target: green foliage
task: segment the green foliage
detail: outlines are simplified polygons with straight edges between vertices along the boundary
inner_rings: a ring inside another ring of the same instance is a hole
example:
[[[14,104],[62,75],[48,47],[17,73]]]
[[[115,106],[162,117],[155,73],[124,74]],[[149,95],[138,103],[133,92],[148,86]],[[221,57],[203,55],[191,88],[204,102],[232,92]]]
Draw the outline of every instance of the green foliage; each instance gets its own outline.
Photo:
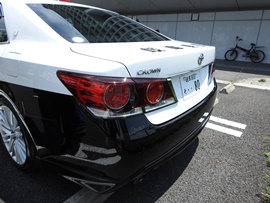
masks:
[[[264,202],[266,203],[270,203],[270,187],[268,187],[270,186],[266,187],[266,192],[261,194],[264,196]]]
[[[270,186],[267,186],[266,189],[265,193],[263,193],[261,194],[265,197],[263,199],[265,203],[270,203]],[[267,158],[268,163],[270,163],[270,151],[266,152],[264,154]],[[270,172],[266,174],[267,179],[270,181]],[[268,136],[267,135],[266,140],[270,141],[270,136]]]
[[[266,153],[264,153],[266,157],[267,155],[268,159],[270,156],[270,152],[265,152]]]
[[[268,162],[270,162],[270,152],[265,152],[264,154],[267,158]]]
[[[258,80],[258,82],[266,82],[266,80],[265,79],[262,79]]]

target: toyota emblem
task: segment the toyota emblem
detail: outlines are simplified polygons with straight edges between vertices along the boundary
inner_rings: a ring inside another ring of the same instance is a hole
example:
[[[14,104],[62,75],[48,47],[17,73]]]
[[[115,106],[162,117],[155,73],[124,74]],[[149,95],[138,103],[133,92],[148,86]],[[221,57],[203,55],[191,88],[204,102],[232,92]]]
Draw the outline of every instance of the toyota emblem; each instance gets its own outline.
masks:
[[[199,57],[197,63],[198,61],[198,65],[201,65],[203,60],[204,60],[204,54],[201,53]]]

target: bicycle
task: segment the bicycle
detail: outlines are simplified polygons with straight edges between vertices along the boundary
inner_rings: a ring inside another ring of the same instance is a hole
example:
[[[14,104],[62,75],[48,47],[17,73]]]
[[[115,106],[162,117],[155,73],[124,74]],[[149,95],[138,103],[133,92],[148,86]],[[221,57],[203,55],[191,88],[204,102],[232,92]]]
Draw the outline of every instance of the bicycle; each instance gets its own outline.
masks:
[[[243,40],[237,36],[236,35],[236,40],[235,47],[227,51],[224,56],[226,60],[231,61],[235,60],[237,58],[238,54],[238,50],[241,50],[245,52],[242,56],[245,57],[249,57],[251,61],[255,63],[259,63],[264,60],[265,56],[265,54],[263,51],[259,50],[256,49],[259,48],[264,48],[261,46],[255,46],[257,45],[253,43],[249,44],[251,45],[251,48],[250,49],[246,49],[238,45],[238,42]]]

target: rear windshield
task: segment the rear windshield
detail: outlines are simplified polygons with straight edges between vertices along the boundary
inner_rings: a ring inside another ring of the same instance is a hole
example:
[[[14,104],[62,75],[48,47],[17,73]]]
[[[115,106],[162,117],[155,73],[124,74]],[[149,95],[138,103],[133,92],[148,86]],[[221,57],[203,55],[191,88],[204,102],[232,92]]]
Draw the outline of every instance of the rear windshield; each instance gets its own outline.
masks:
[[[86,7],[64,5],[46,4],[28,4],[29,7],[54,30],[65,39],[73,43],[81,43],[122,42],[132,42],[155,41],[163,41],[168,39],[137,22],[128,18],[112,12],[92,8]]]

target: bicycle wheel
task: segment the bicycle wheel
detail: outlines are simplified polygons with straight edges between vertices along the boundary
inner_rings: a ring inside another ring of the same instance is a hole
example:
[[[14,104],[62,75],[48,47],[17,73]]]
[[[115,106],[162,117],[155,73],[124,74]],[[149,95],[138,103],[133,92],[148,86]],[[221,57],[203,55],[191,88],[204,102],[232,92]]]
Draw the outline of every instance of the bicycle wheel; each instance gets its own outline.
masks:
[[[265,56],[265,53],[264,52],[260,50],[257,50],[253,52],[250,56],[251,61],[255,63],[259,63],[264,60]]]
[[[230,50],[229,50],[224,54],[226,55],[224,55],[226,60],[231,61],[235,60],[237,58],[238,54],[238,52],[234,49]]]

